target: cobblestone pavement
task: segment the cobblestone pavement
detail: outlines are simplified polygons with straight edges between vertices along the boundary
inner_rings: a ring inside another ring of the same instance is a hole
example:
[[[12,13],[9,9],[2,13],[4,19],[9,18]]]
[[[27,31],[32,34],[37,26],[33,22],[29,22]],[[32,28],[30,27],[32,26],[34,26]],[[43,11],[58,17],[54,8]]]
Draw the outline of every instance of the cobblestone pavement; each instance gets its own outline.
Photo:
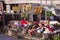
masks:
[[[0,40],[29,40],[25,38],[23,39],[21,38],[19,39],[11,37],[8,36],[4,34],[5,35],[1,34],[0,35]]]
[[[18,40],[18,39],[11,37],[10,37],[6,35],[1,34],[0,36],[0,40]]]

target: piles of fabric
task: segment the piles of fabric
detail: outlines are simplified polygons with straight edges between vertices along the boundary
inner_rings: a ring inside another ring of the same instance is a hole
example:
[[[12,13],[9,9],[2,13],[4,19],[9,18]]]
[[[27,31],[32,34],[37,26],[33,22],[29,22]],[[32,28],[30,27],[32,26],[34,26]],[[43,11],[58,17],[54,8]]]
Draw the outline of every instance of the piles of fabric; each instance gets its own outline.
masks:
[[[60,29],[58,29],[51,24],[48,25],[47,22],[29,22],[25,20],[20,20],[22,21],[15,21],[14,24],[17,28],[21,28],[22,30],[26,29],[26,33],[31,34],[29,35],[33,35],[33,32],[37,33],[35,32],[40,33],[47,34],[51,34],[55,33],[60,32]]]

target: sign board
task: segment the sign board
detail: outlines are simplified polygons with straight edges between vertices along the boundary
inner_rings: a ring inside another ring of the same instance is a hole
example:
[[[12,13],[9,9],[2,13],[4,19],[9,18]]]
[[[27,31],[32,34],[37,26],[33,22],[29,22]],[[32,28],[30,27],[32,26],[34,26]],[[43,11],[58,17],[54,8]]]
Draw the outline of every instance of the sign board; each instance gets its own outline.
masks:
[[[21,13],[21,17],[23,18],[27,18],[25,17],[29,16],[25,13]]]
[[[10,11],[10,5],[6,5],[6,11]]]
[[[40,6],[34,6],[34,13],[42,13],[42,7]]]
[[[31,4],[27,4],[26,5],[25,4],[23,8],[25,8],[23,9],[27,11],[31,10]]]
[[[18,6],[13,6],[12,9],[14,11],[18,11]]]
[[[59,9],[60,9],[60,4],[56,4],[56,8]]]
[[[20,4],[18,5],[19,9],[23,9],[23,4]]]
[[[52,11],[46,11],[46,16],[49,17],[52,15]]]

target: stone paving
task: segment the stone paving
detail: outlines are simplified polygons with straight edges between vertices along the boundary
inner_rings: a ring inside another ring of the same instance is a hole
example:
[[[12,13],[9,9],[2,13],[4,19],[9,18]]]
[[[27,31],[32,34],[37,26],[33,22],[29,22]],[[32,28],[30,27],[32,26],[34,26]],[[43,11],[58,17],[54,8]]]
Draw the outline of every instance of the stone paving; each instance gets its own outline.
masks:
[[[0,34],[0,40],[20,40],[12,37],[10,37],[6,35]]]
[[[5,34],[0,34],[0,40],[30,40],[26,38],[19,38],[19,39],[11,37]]]

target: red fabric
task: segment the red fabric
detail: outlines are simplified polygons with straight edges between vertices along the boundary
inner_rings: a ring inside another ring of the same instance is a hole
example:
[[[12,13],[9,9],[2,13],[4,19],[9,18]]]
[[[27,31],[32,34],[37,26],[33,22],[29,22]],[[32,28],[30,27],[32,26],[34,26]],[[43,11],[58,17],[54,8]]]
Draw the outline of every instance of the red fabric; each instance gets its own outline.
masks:
[[[40,22],[34,22],[34,25],[38,24]]]
[[[48,28],[49,31],[52,32],[54,31],[52,30],[54,29],[50,28],[49,24],[48,26],[45,27]]]
[[[32,31],[31,30],[30,35],[32,35]]]
[[[23,25],[28,23],[24,20],[21,20],[20,23]]]
[[[44,24],[46,22],[40,22],[40,24]]]
[[[28,32],[31,36],[33,31],[32,30],[28,30]]]

